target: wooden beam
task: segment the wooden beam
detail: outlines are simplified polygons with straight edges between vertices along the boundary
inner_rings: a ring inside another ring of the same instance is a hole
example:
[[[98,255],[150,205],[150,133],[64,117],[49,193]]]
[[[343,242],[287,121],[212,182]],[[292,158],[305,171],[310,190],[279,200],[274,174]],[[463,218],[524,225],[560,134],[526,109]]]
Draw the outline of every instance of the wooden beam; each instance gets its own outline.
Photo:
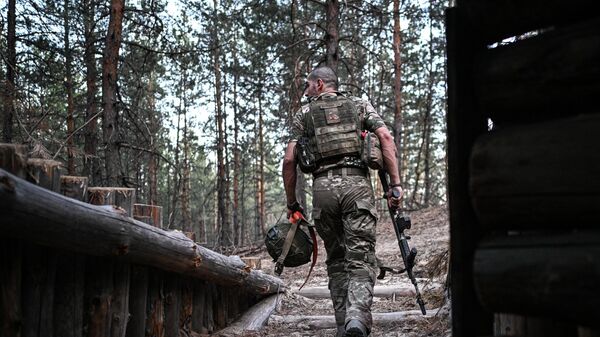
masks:
[[[600,114],[594,114],[530,125],[526,125],[498,130],[480,137],[474,145],[470,162],[470,191],[477,216],[482,225],[495,229],[551,228],[564,229],[566,225],[593,228],[597,227],[600,216],[600,174],[600,142],[596,139],[600,126]]]
[[[471,33],[477,34],[484,43],[491,43],[509,37],[521,34],[538,29],[558,26],[585,19],[595,17],[600,9],[600,4],[593,0],[573,0],[569,1],[553,0],[531,0],[527,1],[515,0],[457,0],[457,6],[464,10],[468,19],[472,21],[477,30]]]
[[[255,331],[260,329],[266,325],[269,318],[276,308],[278,301],[278,293],[265,298],[250,308],[240,317],[227,327],[219,331],[217,335],[227,336],[228,335],[242,335],[246,331]]]
[[[486,311],[477,300],[473,287],[472,270],[473,256],[477,243],[483,235],[483,230],[477,222],[471,203],[468,190],[469,168],[469,157],[472,145],[480,134],[486,131],[487,121],[481,112],[476,109],[472,75],[473,55],[486,47],[475,40],[473,35],[477,30],[459,8],[451,8],[446,11],[448,84],[448,186],[450,218],[450,263],[452,302],[452,330],[454,336],[474,337],[493,333],[493,314]]]
[[[240,286],[250,292],[263,295],[273,293],[285,287],[280,279],[249,268],[237,257],[227,257],[200,246],[179,232],[167,232],[125,216],[113,213],[97,206],[86,204],[40,188],[14,176],[0,169],[0,211],[3,215],[0,222],[5,235],[35,242],[40,244],[97,256],[105,256],[144,265],[153,266],[164,270],[212,281],[221,285]]]
[[[271,315],[273,323],[294,324],[313,330],[336,328],[337,326],[333,315],[328,316],[326,315],[291,315],[287,316]],[[378,313],[372,313],[373,325],[382,326],[396,324],[412,320],[417,320],[434,317],[439,309],[439,308],[427,309],[427,315],[422,315],[421,310],[411,310],[398,312]]]
[[[474,277],[477,294],[487,309],[497,312],[507,312],[530,316],[541,316],[596,327],[600,326],[600,296],[596,288],[600,281],[600,231],[587,230],[568,233],[541,232],[537,233],[492,237],[483,241],[476,251],[474,265]]]
[[[374,297],[383,298],[410,297],[415,295],[415,287],[411,284],[406,284],[402,285],[389,285],[375,286],[373,295]],[[302,290],[295,292],[299,295],[313,299],[321,299],[330,298],[330,293],[328,287],[304,287]],[[442,288],[440,284],[433,284],[420,290],[423,293],[429,291],[438,291]]]
[[[600,57],[600,18],[591,21],[582,22],[572,26],[559,28],[528,39],[491,49],[479,54],[476,60],[474,71],[477,91],[478,108],[489,116],[497,127],[512,123],[537,122],[554,118],[587,113],[596,113],[600,111],[597,105],[597,98],[600,91],[600,68],[597,61]]]

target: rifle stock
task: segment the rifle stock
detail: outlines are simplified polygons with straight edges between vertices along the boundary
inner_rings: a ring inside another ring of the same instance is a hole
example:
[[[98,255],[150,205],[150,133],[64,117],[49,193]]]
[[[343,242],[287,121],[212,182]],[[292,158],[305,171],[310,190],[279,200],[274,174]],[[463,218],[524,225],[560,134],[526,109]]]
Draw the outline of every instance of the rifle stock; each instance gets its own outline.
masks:
[[[418,285],[413,273],[414,262],[417,254],[417,250],[409,247],[408,241],[411,237],[404,235],[404,229],[411,229],[411,219],[407,216],[399,215],[397,211],[390,209],[388,203],[388,209],[393,225],[398,242],[401,254],[404,264],[405,269],[396,272],[400,273],[406,271],[411,281],[415,288],[417,302],[423,315],[426,315],[425,304],[421,296]],[[386,170],[379,170],[378,173],[384,192],[384,198],[387,198],[387,192],[389,189],[389,185]],[[382,268],[378,279],[382,279],[387,271],[395,272],[392,268]]]

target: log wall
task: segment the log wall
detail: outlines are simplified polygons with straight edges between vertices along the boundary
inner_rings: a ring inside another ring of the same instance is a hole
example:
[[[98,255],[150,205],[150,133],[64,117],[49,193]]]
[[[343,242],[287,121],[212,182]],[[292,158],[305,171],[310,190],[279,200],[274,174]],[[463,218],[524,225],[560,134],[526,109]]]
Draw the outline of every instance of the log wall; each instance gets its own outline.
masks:
[[[195,333],[210,333],[225,327],[264,297],[284,288],[280,280],[251,269],[238,257],[227,257],[201,247],[181,233],[162,231],[162,209],[158,206],[135,204],[135,190],[119,188],[87,188],[87,178],[60,176],[60,163],[38,159],[25,161],[23,148],[0,144],[0,311],[0,336],[61,336],[115,336],[164,337],[189,336]],[[58,194],[31,184],[21,179],[26,178],[63,194]],[[87,201],[103,206],[90,205]],[[18,174],[20,178],[5,170]]]
[[[525,0],[457,0],[457,5],[446,12],[448,59],[448,146],[453,336],[583,336],[599,335],[600,299],[596,290],[600,280],[600,178],[600,143],[596,137],[600,128],[600,109],[596,101],[600,90],[600,2],[589,0]]]

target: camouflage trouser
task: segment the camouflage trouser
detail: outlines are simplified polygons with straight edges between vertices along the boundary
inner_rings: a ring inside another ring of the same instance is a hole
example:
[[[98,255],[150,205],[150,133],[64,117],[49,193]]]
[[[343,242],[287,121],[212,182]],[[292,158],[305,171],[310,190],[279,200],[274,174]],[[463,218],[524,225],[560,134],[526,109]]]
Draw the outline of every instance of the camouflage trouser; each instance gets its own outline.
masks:
[[[375,228],[378,215],[375,208],[372,188],[368,178],[361,176],[343,176],[331,175],[316,178],[313,184],[313,217],[317,231],[323,240],[327,253],[327,268],[329,279],[329,288],[335,312],[336,323],[340,326],[352,319],[357,319],[363,323],[370,332],[372,322],[371,309],[376,265],[375,256]]]

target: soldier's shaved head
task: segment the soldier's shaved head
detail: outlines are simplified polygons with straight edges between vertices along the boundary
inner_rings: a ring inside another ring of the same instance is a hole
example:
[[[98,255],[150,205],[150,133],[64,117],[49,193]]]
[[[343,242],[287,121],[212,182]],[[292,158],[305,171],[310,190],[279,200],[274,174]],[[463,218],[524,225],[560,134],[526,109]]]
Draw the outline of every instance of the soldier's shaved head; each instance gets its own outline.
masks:
[[[315,69],[308,75],[307,80],[311,81],[315,81],[321,79],[326,86],[337,90],[338,84],[338,80],[337,76],[331,68],[324,66]]]

